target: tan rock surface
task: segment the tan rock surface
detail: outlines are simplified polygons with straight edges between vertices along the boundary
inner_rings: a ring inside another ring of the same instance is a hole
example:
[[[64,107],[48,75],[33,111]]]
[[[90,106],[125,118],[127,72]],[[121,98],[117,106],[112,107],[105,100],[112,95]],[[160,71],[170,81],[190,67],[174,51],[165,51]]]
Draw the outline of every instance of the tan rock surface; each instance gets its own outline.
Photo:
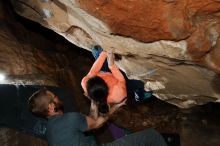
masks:
[[[168,102],[184,108],[190,107],[194,105],[206,103],[210,101],[215,101],[219,102],[220,96],[220,78],[218,74],[220,73],[219,50],[219,17],[220,1],[216,0],[161,0],[157,1],[143,0],[138,1],[130,0],[117,1],[115,0],[110,1],[96,0],[72,0],[68,1],[56,0],[43,0],[39,1],[33,0],[24,0],[18,1],[12,0],[15,9],[17,13],[42,25],[53,30],[64,37],[71,42],[85,49],[90,49],[92,45],[99,44],[106,50],[113,50],[118,54],[122,55],[120,60],[116,63],[125,71],[129,77],[139,79],[145,82],[146,90],[154,90],[157,97]]]

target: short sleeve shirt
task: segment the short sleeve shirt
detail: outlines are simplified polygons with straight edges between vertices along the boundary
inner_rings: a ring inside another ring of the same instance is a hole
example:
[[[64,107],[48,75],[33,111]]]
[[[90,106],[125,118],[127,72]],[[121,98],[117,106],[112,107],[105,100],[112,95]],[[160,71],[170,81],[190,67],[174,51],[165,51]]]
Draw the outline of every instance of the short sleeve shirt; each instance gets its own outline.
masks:
[[[72,113],[66,113],[62,115],[59,115],[51,117],[48,119],[47,130],[47,137],[49,145],[50,146],[96,146],[96,144],[95,140],[90,137],[85,136],[83,132],[87,130],[88,128],[87,123],[85,118],[86,117],[79,113],[70,112]]]

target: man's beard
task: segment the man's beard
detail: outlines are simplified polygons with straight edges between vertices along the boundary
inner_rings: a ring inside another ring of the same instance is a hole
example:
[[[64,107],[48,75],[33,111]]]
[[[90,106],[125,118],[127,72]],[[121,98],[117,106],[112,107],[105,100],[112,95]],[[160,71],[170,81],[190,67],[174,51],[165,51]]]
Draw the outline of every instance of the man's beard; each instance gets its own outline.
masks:
[[[55,112],[62,111],[63,113],[63,102],[59,101],[58,103],[54,102],[53,102],[55,106],[54,110]]]

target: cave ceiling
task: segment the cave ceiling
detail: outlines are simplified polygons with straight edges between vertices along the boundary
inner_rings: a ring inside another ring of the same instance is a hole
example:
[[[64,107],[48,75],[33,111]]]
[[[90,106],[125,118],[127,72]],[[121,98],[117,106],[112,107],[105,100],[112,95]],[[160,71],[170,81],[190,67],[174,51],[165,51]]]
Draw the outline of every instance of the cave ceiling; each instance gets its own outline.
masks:
[[[129,78],[142,80],[145,84],[145,90],[154,90],[154,95],[158,98],[182,108],[187,108],[192,106],[209,102],[220,102],[220,41],[219,37],[220,29],[220,0],[160,0],[156,1],[148,0],[112,0],[110,1],[102,0],[11,0],[14,10],[21,16],[34,21],[62,36],[70,42],[89,51],[93,45],[99,44],[106,50],[111,50],[120,57],[116,62],[120,69],[124,71]]]

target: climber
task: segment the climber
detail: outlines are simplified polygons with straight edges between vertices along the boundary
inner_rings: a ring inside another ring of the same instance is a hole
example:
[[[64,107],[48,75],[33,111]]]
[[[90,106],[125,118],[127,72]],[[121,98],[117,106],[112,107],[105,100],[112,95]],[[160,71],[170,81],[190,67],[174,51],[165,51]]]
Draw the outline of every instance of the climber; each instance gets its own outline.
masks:
[[[89,72],[82,80],[81,84],[86,96],[91,99],[91,107],[95,107],[95,103],[99,104],[98,105],[98,111],[103,114],[107,113],[109,108],[109,105],[112,105],[116,103],[120,103],[121,101],[127,97],[127,91],[132,92],[133,92],[135,97],[136,101],[143,101],[143,100],[152,96],[152,92],[145,92],[144,87],[144,83],[140,81],[136,80],[129,80],[124,73],[122,73],[119,69],[114,63],[114,54],[111,52],[107,52],[103,51],[101,47],[97,45],[92,48],[92,53],[94,57],[96,60]],[[107,57],[108,63],[106,60]]]

